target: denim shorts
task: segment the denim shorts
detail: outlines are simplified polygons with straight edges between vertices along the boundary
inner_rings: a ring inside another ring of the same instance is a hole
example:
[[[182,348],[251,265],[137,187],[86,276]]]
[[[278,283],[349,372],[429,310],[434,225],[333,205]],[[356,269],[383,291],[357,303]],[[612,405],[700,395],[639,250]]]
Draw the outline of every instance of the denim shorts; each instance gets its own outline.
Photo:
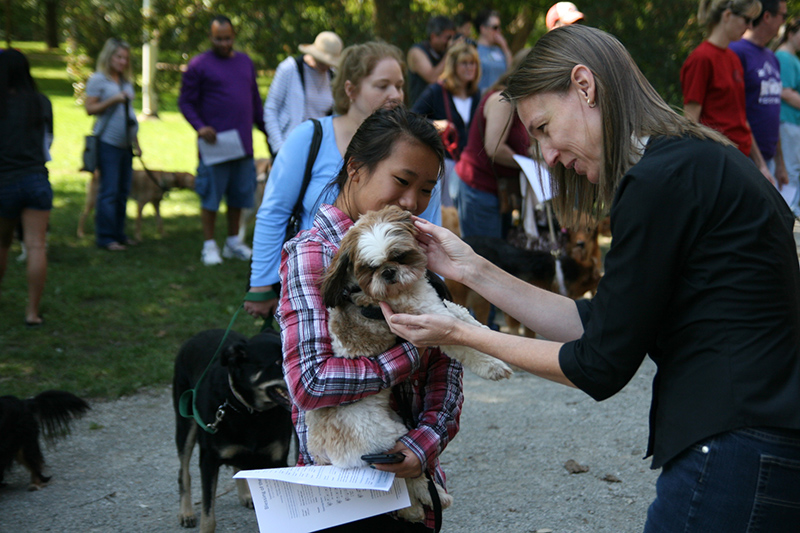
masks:
[[[0,185],[0,217],[10,219],[17,219],[23,210],[28,209],[47,211],[52,210],[53,192],[46,172],[35,172],[24,176],[9,183]]]
[[[800,430],[785,430],[774,428],[745,428],[722,433],[695,444],[665,465],[656,485],[657,495],[648,512],[644,533],[669,533],[679,531],[685,533],[723,532],[728,533],[795,533],[800,531]]]
[[[211,165],[205,165],[201,160],[198,164],[195,186],[195,192],[201,197],[201,208],[211,211],[217,211],[221,200],[224,194],[228,208],[252,208],[254,204],[254,196],[256,181],[256,175],[253,157],[246,157],[239,159]]]

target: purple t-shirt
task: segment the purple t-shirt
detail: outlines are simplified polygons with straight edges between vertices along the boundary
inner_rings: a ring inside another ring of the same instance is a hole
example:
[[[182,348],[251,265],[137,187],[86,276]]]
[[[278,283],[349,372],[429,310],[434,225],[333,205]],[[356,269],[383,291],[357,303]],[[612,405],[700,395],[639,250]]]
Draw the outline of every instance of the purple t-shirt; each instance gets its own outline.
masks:
[[[741,39],[728,45],[739,57],[744,68],[745,88],[747,118],[760,151],[765,160],[771,159],[775,156],[779,135],[779,131],[782,87],[779,62],[772,51],[768,48],[759,46],[745,39]]]
[[[244,53],[235,51],[233,57],[221,58],[209,50],[193,58],[183,76],[179,100],[179,108],[189,123],[197,130],[205,126],[213,126],[217,132],[234,129],[238,130],[246,155],[253,156],[252,130],[254,123],[260,131],[265,131],[262,110],[262,102],[256,81],[256,73],[252,60]]]

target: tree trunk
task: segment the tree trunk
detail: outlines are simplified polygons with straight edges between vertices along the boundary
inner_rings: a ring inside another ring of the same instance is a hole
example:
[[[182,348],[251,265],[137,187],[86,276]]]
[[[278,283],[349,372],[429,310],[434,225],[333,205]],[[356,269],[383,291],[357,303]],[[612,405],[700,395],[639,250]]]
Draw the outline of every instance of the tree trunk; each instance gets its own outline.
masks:
[[[46,44],[49,49],[55,49],[59,47],[58,32],[58,0],[45,0],[45,40]]]
[[[521,9],[519,13],[512,23],[513,33],[511,42],[509,46],[512,54],[515,54],[525,46],[528,38],[535,26],[535,20],[529,7],[526,6]]]

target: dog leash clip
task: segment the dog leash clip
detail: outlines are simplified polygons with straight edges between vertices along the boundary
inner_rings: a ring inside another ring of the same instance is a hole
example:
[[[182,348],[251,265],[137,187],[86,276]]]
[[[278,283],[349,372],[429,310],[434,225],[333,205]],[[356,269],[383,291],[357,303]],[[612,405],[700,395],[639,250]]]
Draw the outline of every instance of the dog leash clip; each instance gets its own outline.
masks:
[[[208,429],[213,433],[217,433],[217,427],[222,421],[226,413],[222,405],[216,412],[215,417],[215,422],[211,424],[207,424]]]

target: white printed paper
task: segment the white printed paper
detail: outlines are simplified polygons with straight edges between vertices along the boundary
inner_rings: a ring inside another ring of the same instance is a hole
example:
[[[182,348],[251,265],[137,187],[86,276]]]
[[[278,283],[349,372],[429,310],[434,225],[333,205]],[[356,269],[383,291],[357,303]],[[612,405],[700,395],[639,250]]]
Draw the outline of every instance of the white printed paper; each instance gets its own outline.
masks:
[[[527,178],[539,202],[544,202],[552,198],[552,194],[550,186],[550,182],[549,171],[546,165],[540,162],[525,156],[519,155],[513,155],[514,158],[520,166],[523,172]]]
[[[303,467],[240,471],[233,477],[248,480],[253,500],[260,532],[306,533],[407,507],[410,503],[406,483],[392,474],[367,468],[346,470],[330,466],[310,466]]]
[[[245,156],[244,148],[238,131],[234,129],[216,133],[216,142],[211,144],[201,137],[198,138],[198,146],[201,160],[206,165],[212,165],[241,158]]]

